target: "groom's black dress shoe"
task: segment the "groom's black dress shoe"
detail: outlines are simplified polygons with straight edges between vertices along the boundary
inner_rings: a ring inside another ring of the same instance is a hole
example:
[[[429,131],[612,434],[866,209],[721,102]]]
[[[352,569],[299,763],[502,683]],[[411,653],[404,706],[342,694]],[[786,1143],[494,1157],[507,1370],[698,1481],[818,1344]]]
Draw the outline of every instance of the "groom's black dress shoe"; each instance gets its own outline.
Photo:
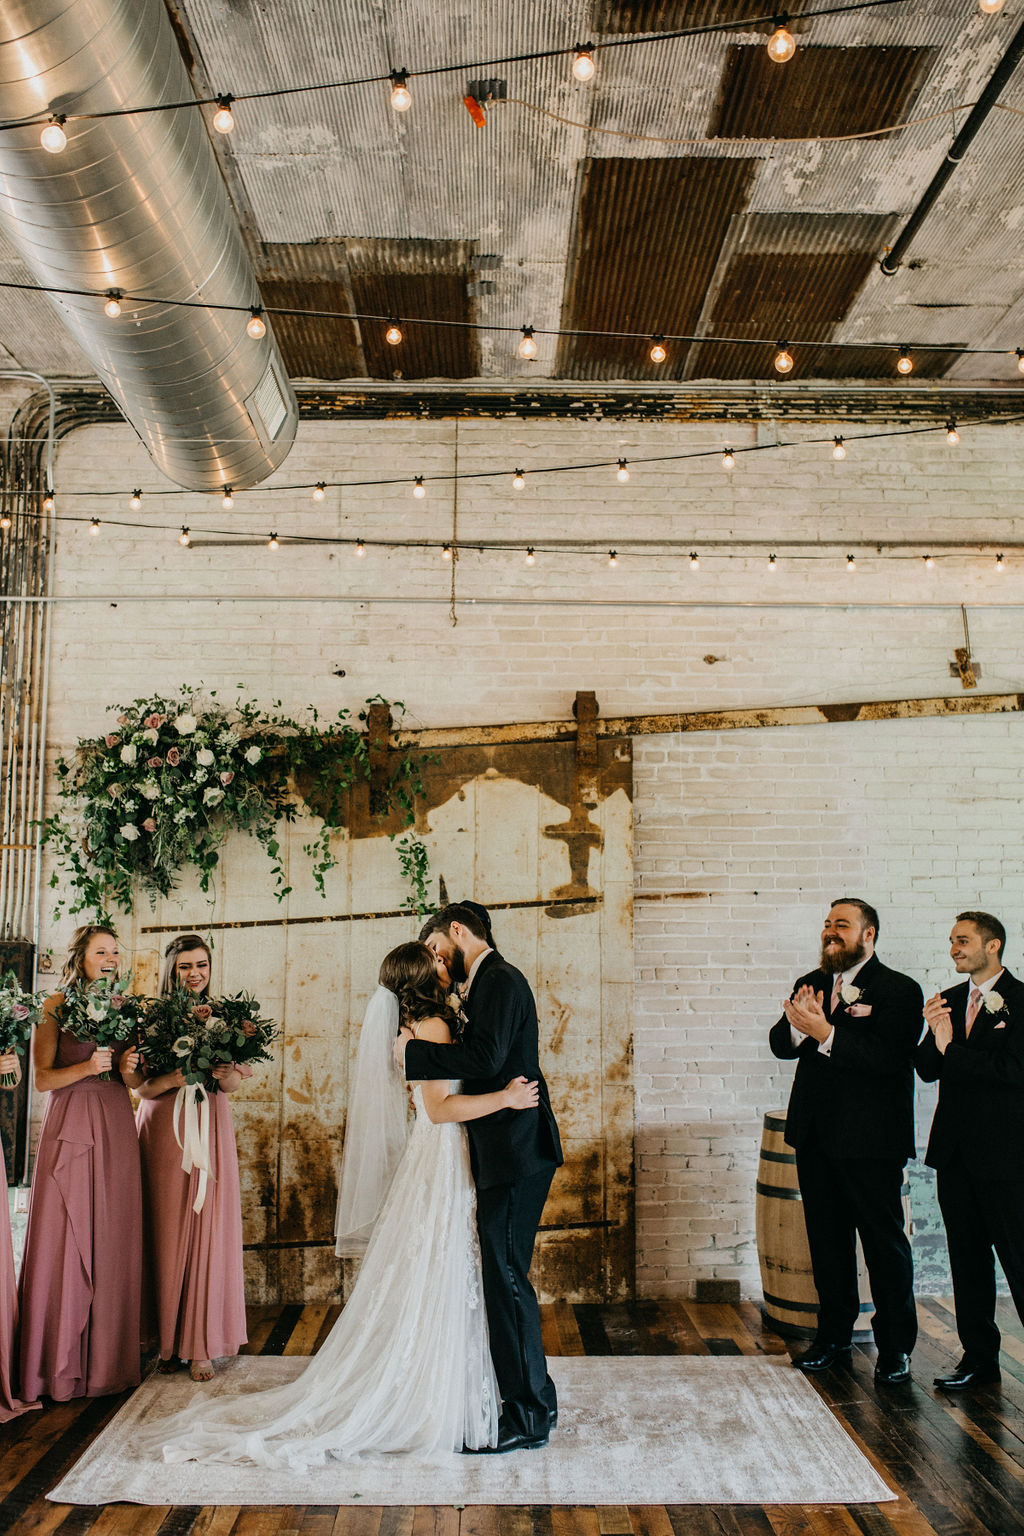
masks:
[[[521,1449],[532,1449],[543,1448],[548,1444],[549,1436],[547,1431],[534,1435],[522,1431],[509,1428],[499,1428],[497,1444],[490,1446],[474,1447],[463,1446],[462,1450],[463,1454],[500,1454]]]
[[[804,1353],[793,1358],[792,1365],[807,1372],[817,1372],[826,1370],[839,1363],[848,1362],[852,1357],[852,1345],[831,1343],[815,1340]]]
[[[906,1353],[896,1352],[883,1352],[878,1355],[874,1372],[875,1382],[885,1385],[897,1385],[911,1380],[910,1357]]]
[[[962,1361],[954,1371],[947,1375],[934,1378],[935,1387],[948,1392],[964,1391],[976,1386],[980,1386],[999,1382],[1001,1377],[998,1365],[992,1365],[981,1368],[975,1368]]]

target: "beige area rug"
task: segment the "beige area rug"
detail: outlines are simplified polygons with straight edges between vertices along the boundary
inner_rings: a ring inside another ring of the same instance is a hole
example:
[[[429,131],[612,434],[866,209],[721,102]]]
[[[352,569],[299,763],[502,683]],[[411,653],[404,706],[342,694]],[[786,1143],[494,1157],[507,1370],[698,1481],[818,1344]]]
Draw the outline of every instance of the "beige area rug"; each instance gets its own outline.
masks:
[[[332,1464],[299,1475],[241,1466],[168,1465],[142,1459],[134,1449],[137,1426],[188,1405],[197,1389],[185,1376],[150,1376],[48,1497],[55,1502],[100,1505],[117,1501],[154,1505],[548,1505],[872,1503],[895,1498],[804,1376],[785,1363],[749,1357],[657,1357],[552,1357],[548,1365],[559,1395],[559,1426],[546,1449],[493,1456],[453,1456],[431,1466],[399,1455]],[[303,1358],[240,1357],[218,1370],[214,1391],[276,1386],[295,1377],[307,1363]]]

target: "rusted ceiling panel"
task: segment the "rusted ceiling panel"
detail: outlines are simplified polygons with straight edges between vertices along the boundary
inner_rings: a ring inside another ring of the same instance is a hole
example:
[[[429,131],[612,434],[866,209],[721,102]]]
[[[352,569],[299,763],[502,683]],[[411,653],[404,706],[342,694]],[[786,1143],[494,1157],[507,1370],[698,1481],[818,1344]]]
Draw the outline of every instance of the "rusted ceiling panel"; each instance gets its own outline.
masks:
[[[294,378],[327,379],[365,377],[365,366],[357,327],[347,318],[354,308],[348,277],[347,256],[343,242],[328,240],[293,245],[281,243],[263,245],[257,274],[266,307],[329,311],[340,316],[337,320],[311,317],[276,315],[272,322],[289,374]]]
[[[711,26],[743,21],[760,8],[746,0],[598,0],[594,12],[593,28],[596,33],[621,35],[678,30],[690,27]],[[791,22],[810,0],[788,0],[786,8]],[[777,21],[767,19],[757,30],[774,30]],[[756,30],[753,24],[744,30]]]
[[[352,289],[358,312],[396,317],[402,323],[403,341],[394,347],[384,339],[385,324],[364,321],[361,328],[368,376],[383,379],[468,378],[480,374],[476,333],[445,325],[416,325],[409,322],[419,316],[441,321],[470,322],[473,318],[463,276],[441,272],[421,273],[352,273]]]
[[[794,374],[802,378],[880,380],[900,378],[895,367],[896,353],[890,348],[836,346],[829,348],[799,349],[800,357],[794,353]],[[950,348],[931,351],[912,352],[913,378],[931,379],[941,378],[960,356],[955,346]]]
[[[763,46],[732,44],[727,50],[719,104],[708,132],[714,137],[745,138],[827,136],[870,132],[903,122],[935,58],[935,50],[910,46],[856,47],[802,46],[784,68],[774,63]]]
[[[692,333],[731,218],[744,206],[757,164],[753,159],[680,158],[586,160],[581,167],[577,213],[561,323],[566,330],[619,330],[645,337],[655,333]],[[646,341],[574,336],[560,343],[555,374],[578,379],[668,379],[678,377],[685,353],[672,347],[664,364],[650,363]]]

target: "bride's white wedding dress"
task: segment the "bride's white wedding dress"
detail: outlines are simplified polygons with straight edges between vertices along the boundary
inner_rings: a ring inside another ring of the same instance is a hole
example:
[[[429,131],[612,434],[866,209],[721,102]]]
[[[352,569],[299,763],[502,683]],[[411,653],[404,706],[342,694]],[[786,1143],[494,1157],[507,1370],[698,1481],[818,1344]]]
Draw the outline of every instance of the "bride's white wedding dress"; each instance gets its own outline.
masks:
[[[330,1459],[399,1452],[430,1459],[496,1442],[499,1402],[489,1350],[475,1218],[475,1198],[465,1130],[461,1123],[432,1124],[424,1109],[420,1084],[412,1093],[417,1117],[370,1240],[350,1299],[318,1354],[296,1380],[280,1388],[207,1400],[199,1393],[186,1410],[145,1427],[139,1437],[143,1450],[168,1462],[254,1463],[262,1467],[300,1471]]]

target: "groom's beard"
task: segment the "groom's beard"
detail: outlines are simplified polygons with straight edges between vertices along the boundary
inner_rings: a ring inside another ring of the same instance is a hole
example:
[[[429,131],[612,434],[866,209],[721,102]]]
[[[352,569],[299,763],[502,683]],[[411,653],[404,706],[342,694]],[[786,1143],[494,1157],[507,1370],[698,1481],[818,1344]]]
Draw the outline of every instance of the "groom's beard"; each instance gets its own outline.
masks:
[[[447,963],[448,970],[452,987],[456,987],[463,983],[467,978],[468,973],[466,969],[464,957],[460,949],[454,948],[453,952]]]
[[[863,939],[845,941],[838,936],[823,944],[820,961],[821,969],[827,974],[838,974],[850,968],[866,957],[866,946]]]

